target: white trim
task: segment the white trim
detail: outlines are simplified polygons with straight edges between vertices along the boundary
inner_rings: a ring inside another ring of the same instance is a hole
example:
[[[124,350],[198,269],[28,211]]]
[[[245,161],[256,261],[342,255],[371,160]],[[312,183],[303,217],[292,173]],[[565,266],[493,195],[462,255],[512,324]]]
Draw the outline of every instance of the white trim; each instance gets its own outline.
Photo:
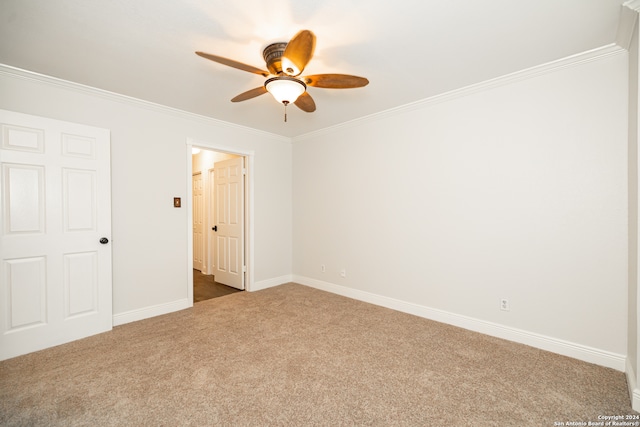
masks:
[[[193,307],[193,302],[194,298],[193,291],[194,286],[193,279],[193,224],[192,203],[193,197],[192,181],[187,183],[186,188],[186,200],[183,201],[182,205],[187,211],[187,227],[186,231],[187,237],[187,268],[186,272],[187,278],[187,299],[189,303],[188,307]],[[193,162],[192,147],[187,140],[186,154],[187,170],[187,174],[192,177],[193,171]]]
[[[616,44],[621,47],[627,50],[629,49],[635,26],[637,21],[638,15],[637,11],[636,11],[631,8],[627,7],[623,7],[621,10],[618,25],[616,37]]]
[[[215,224],[214,211],[213,213],[212,205],[214,200],[214,196],[215,174],[213,165],[209,165],[212,166],[207,169],[206,192],[206,218],[207,224],[205,228],[208,233]],[[209,238],[206,239],[206,249],[205,251],[207,259],[204,267],[209,274],[213,274],[215,266],[214,259],[214,246]]]
[[[273,287],[287,283],[292,282],[292,275],[285,275],[282,276],[257,282],[253,284],[251,291],[257,291]]]
[[[640,12],[640,0],[629,0],[625,2],[624,2],[622,6],[625,8],[627,8],[637,12]]]
[[[245,209],[248,214],[248,218],[245,218],[245,223],[247,223],[247,230],[244,230],[249,233],[249,238],[247,242],[248,246],[245,250],[247,254],[244,267],[247,277],[245,277],[245,291],[254,291],[254,259],[255,261],[254,252],[255,243],[254,242],[255,231],[254,224],[254,170],[255,157],[252,150],[249,154],[244,154],[247,161],[245,165],[245,182],[248,184],[245,193]]]
[[[179,118],[188,119],[238,130],[277,140],[282,142],[291,143],[334,132],[344,128],[348,128],[415,110],[430,105],[465,96],[477,92],[531,78],[560,69],[574,66],[625,52],[624,43],[632,36],[628,34],[628,15],[625,19],[626,27],[619,30],[617,41],[623,45],[614,43],[584,52],[471,85],[383,111],[315,131],[289,138],[281,135],[275,134],[193,113],[84,85],[29,71],[0,63],[0,73],[29,80],[33,80],[87,94],[103,97],[113,101],[120,102],[165,113]],[[625,3],[625,9],[640,10],[640,0],[633,0]],[[216,149],[222,151],[233,152],[234,149],[226,149],[221,147]]]
[[[206,124],[237,130],[254,134],[260,137],[274,139],[282,142],[291,143],[290,138],[264,131],[228,122],[175,108],[128,96],[89,86],[30,71],[0,63],[0,75],[6,75],[27,80],[35,81],[77,92],[99,97],[113,101],[146,109],[157,112],[168,114],[176,118],[192,120]]]
[[[113,318],[113,325],[117,326],[132,322],[141,320],[185,309],[191,307],[192,305],[189,300],[185,298],[171,302],[142,308],[114,315]]]
[[[187,273],[189,278],[188,285],[188,292],[190,292],[190,300],[193,301],[193,238],[192,231],[193,227],[192,208],[192,201],[191,176],[193,172],[192,157],[192,148],[196,146],[204,149],[243,156],[246,160],[245,168],[247,172],[245,176],[247,187],[245,194],[245,207],[246,211],[245,220],[248,224],[247,230],[245,230],[245,249],[247,256],[245,260],[245,266],[247,269],[245,280],[245,291],[254,291],[254,187],[254,179],[253,174],[255,159],[255,151],[251,150],[244,150],[233,147],[219,145],[209,142],[191,138],[187,138],[186,143],[187,165],[187,199],[184,205],[187,209],[187,246],[188,264]]]
[[[636,376],[635,372],[631,363],[630,359],[627,358],[626,363],[626,374],[628,389],[633,409],[640,412],[640,390],[637,383]]]
[[[575,66],[626,52],[622,47],[612,43],[608,45],[547,63],[474,84],[407,104],[376,113],[312,132],[296,136],[291,139],[293,143],[311,138],[336,132],[342,129],[363,125],[369,122],[376,122],[383,119],[423,108],[427,106],[451,100],[489,89],[532,78],[558,70]]]
[[[399,300],[302,276],[294,275],[292,280],[297,283],[340,295],[432,320],[448,324],[492,336],[527,345],[544,350],[618,370],[624,373],[626,356],[567,341],[466,316]]]

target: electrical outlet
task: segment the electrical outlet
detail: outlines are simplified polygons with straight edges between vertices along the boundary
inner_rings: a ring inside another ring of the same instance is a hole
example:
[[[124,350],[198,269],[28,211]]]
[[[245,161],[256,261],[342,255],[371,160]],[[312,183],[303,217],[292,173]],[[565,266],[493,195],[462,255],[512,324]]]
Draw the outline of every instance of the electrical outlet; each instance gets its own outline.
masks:
[[[344,268],[340,270],[340,277],[345,278],[346,276],[346,268],[345,270]]]
[[[326,269],[325,265],[323,263],[320,268],[321,268],[321,272],[324,273],[325,273]]]
[[[503,299],[500,299],[500,309],[503,311],[510,311],[510,307],[509,300],[505,298],[501,298]]]

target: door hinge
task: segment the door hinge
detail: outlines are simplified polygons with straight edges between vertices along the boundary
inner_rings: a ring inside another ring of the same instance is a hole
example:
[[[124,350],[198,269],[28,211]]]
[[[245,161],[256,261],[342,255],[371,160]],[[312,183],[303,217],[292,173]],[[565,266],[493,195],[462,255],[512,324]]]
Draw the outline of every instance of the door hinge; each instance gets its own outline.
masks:
[[[242,171],[242,175],[246,175],[247,171],[246,168],[243,168]]]
[[[243,267],[243,273],[246,273],[247,272],[247,268],[245,264]]]

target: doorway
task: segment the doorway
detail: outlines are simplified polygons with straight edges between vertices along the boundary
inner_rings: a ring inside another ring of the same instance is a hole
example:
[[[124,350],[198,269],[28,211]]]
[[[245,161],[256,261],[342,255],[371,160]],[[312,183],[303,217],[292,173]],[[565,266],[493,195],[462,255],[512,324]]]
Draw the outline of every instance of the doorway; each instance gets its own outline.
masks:
[[[193,269],[193,302],[195,303],[232,294],[243,291],[230,287],[215,281],[215,275],[207,275],[196,269]]]
[[[252,281],[252,257],[251,230],[252,184],[250,171],[253,159],[253,152],[238,152],[198,141],[188,140],[187,145],[188,158],[189,192],[187,199],[189,226],[188,242],[189,256],[188,298],[192,303],[230,294],[243,289],[250,289]]]

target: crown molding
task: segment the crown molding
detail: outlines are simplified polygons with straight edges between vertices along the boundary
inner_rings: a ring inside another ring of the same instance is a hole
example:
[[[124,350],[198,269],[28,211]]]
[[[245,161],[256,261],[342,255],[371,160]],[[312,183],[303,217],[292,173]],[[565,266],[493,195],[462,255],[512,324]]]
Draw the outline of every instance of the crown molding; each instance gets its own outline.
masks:
[[[297,136],[292,138],[293,143],[336,132],[340,130],[362,125],[369,122],[373,122],[423,108],[432,105],[463,97],[475,93],[506,85],[512,83],[529,79],[545,74],[564,69],[628,52],[623,48],[614,43],[608,45],[550,62],[512,73],[499,77],[434,96],[349,121],[340,124]]]
[[[554,71],[579,65],[628,51],[616,42],[605,46],[492,79],[400,106],[308,133],[292,137],[283,136],[236,124],[139,99],[45,75],[0,63],[0,75],[35,81],[102,98],[164,113],[176,117],[195,121],[248,133],[280,142],[293,143],[320,136],[334,133],[342,129],[347,129],[360,125],[424,108],[431,105],[466,96],[478,92],[531,78]],[[640,11],[640,0],[634,0],[626,3],[636,3]]]
[[[0,75],[43,83],[47,85],[61,88],[79,93],[97,97],[145,109],[170,115],[177,118],[191,120],[206,124],[252,134],[256,135],[260,137],[287,143],[291,143],[291,138],[228,122],[194,113],[124,95],[42,74],[0,63]]]
[[[633,10],[637,12],[640,12],[640,0],[629,0],[625,2],[624,2],[622,6],[629,9]]]

